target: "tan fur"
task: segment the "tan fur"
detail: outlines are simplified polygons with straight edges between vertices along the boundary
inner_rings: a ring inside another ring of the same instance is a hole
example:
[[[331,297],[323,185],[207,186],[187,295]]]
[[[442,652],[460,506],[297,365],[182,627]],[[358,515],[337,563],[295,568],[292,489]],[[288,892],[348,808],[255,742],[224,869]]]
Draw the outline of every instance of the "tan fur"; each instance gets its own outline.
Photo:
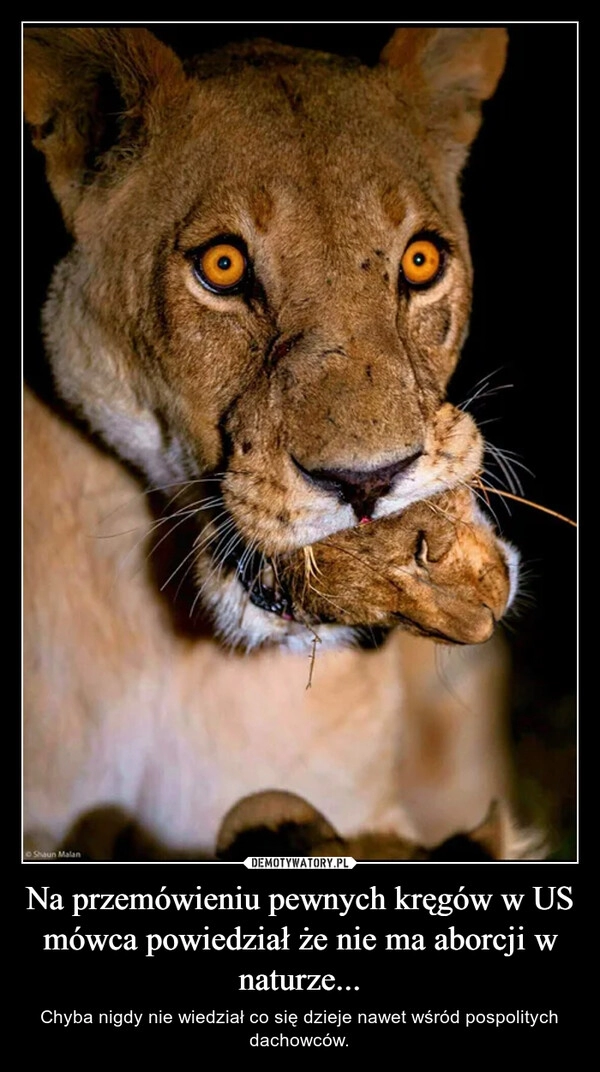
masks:
[[[74,245],[56,271],[44,315],[46,342],[58,393],[108,451],[33,398],[26,399],[26,830],[42,843],[63,841],[81,818],[98,809],[121,809],[173,853],[211,853],[222,817],[239,797],[276,784],[306,797],[328,815],[342,835],[383,831],[423,843],[479,822],[493,799],[508,796],[510,781],[493,689],[480,699],[490,660],[469,650],[455,679],[457,699],[433,699],[423,724],[430,738],[437,715],[452,769],[440,764],[434,787],[421,799],[407,772],[424,748],[418,724],[411,721],[401,655],[410,639],[397,631],[379,651],[337,650],[352,642],[361,607],[314,628],[254,606],[230,556],[256,553],[277,562],[312,544],[318,571],[326,540],[356,538],[354,508],[308,477],[320,471],[371,472],[416,457],[410,468],[379,497],[360,540],[381,542],[380,557],[402,509],[424,526],[434,555],[436,504],[414,506],[450,489],[463,514],[471,505],[458,490],[480,467],[482,441],[472,421],[445,404],[445,390],[464,340],[470,306],[471,266],[456,181],[484,99],[491,95],[503,64],[504,31],[398,31],[379,65],[370,70],[330,57],[260,42],[201,59],[189,71],[145,30],[42,28],[26,32],[26,111]],[[178,631],[148,561],[145,540],[153,515],[132,472],[176,494],[194,533],[172,571],[189,562],[197,582],[195,636]],[[220,234],[244,241],[253,269],[245,297],[211,293],[197,277],[194,252]],[[446,245],[444,272],[433,287],[415,292],[398,282],[398,263],[413,235],[438,233]],[[503,573],[495,541],[479,522],[445,542],[468,547],[463,559],[475,574],[496,554],[491,574]],[[460,612],[452,639],[482,640],[489,630]],[[115,103],[104,109],[101,87],[108,81],[122,102],[114,131]],[[422,588],[410,621],[432,620]],[[419,696],[435,693],[433,665],[423,671]],[[381,591],[363,587],[365,614],[381,602]],[[491,609],[496,617],[506,599],[506,570]],[[321,643],[310,691],[306,654]],[[463,576],[456,572],[443,583],[455,588]],[[404,614],[404,602],[383,615]],[[449,708],[455,729],[445,735]]]
[[[476,644],[489,639],[496,623],[503,615],[510,595],[509,562],[490,526],[476,510],[469,488],[460,488],[412,505],[400,515],[340,533],[312,546],[309,571],[303,554],[297,553],[280,565],[279,573],[292,595],[296,614],[315,624],[334,620],[340,624],[392,627],[400,623],[411,632],[454,643]]]
[[[515,836],[507,809],[494,800],[482,821],[474,828],[429,850],[391,832],[378,834],[366,833],[347,839],[342,838],[328,820],[303,798],[288,792],[270,790],[248,796],[237,802],[224,818],[217,838],[216,853],[220,860],[242,860],[250,856],[348,856],[357,859],[399,861],[504,859]],[[530,845],[533,833],[528,832]]]

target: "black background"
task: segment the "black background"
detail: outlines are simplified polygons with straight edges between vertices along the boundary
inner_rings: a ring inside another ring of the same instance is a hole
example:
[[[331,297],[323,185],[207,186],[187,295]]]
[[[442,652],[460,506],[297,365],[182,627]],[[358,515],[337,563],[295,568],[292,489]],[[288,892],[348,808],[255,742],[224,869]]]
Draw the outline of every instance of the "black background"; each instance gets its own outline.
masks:
[[[495,97],[484,106],[484,123],[463,178],[464,204],[476,274],[471,332],[451,388],[452,401],[463,401],[488,375],[490,387],[510,384],[469,407],[494,443],[515,452],[536,476],[521,472],[526,497],[574,518],[576,485],[576,26],[538,24],[511,26],[508,65]],[[556,951],[544,954],[416,953],[314,954],[310,966],[282,953],[258,959],[250,955],[170,953],[149,961],[138,954],[40,953],[39,932],[72,929],[66,913],[33,913],[25,914],[24,951],[36,966],[28,1000],[28,1028],[36,1025],[40,1008],[209,1008],[241,1008],[234,980],[238,971],[332,971],[362,989],[340,1004],[334,995],[263,995],[244,1007],[315,1008],[369,1007],[374,1009],[471,1007],[495,1010],[563,1008],[561,1030],[575,1027],[575,994],[568,979],[573,967],[583,910],[577,898],[575,911],[536,913],[533,920],[468,916],[457,919],[411,922],[413,930],[503,930],[511,921],[542,932],[561,932]],[[525,808],[532,814],[545,813],[553,831],[555,860],[575,859],[575,648],[576,536],[573,528],[528,506],[511,503],[509,515],[499,498],[494,504],[504,535],[520,547],[527,570],[526,596],[506,632],[514,656],[513,729]],[[24,883],[61,889],[152,889],[227,888],[334,889],[338,880],[313,873],[249,873],[234,865],[44,865],[21,868]],[[39,311],[53,264],[68,247],[58,212],[44,182],[42,157],[25,146],[25,309],[26,377],[43,393],[47,385],[38,338]],[[402,882],[413,889],[530,890],[532,885],[573,885],[580,868],[546,863],[542,865],[362,865],[343,878],[344,888],[392,887]],[[372,64],[393,30],[393,25],[267,24],[261,26],[155,25],[152,30],[184,56],[236,39],[259,35],[299,45],[355,55]],[[227,931],[239,921],[232,912],[218,919],[193,915],[140,921],[96,914],[92,931],[195,931],[199,922]],[[349,1054],[365,1047],[402,1044],[401,1028],[364,1029]],[[386,915],[385,926],[363,913],[346,921],[370,931],[401,930],[398,914]],[[218,1028],[214,1040],[244,1052],[247,1031]],[[297,916],[280,920],[297,929],[306,924],[320,930],[349,928]],[[72,1037],[57,1027],[40,1029],[48,1042]],[[202,1040],[206,1029],[188,1028],[189,1040]],[[423,1030],[410,1033],[415,1045],[430,1037]],[[164,1027],[148,1037],[168,1036],[179,1029]],[[540,1046],[540,1027],[531,1036]]]

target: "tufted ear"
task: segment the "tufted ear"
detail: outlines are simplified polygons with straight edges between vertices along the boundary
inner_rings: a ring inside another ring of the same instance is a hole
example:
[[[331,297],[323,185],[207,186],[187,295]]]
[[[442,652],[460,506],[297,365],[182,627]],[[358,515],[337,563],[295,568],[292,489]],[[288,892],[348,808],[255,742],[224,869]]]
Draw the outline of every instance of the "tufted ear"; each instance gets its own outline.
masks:
[[[180,59],[150,33],[144,29],[26,28],[24,42],[24,96],[25,116],[32,129],[34,143],[46,156],[47,177],[70,229],[83,192],[98,171],[115,161],[114,149],[132,148],[140,140],[142,128],[153,130],[169,100],[186,86]]]
[[[508,816],[498,800],[493,800],[486,816],[480,825],[468,834],[469,839],[476,844],[493,859],[503,859],[505,855],[507,839],[507,832],[506,827],[508,820]]]
[[[389,67],[396,79],[400,93],[404,89],[417,96],[423,110],[428,134],[434,138],[452,161],[457,172],[464,163],[469,146],[477,134],[481,121],[481,103],[493,95],[505,64],[508,36],[503,28],[401,28],[396,31],[381,54],[381,62]]]
[[[460,860],[464,861],[520,859],[542,859],[546,852],[542,832],[532,829],[520,830],[514,821],[507,803],[496,800],[492,802],[485,818],[478,826],[467,834],[459,833],[443,842],[430,852],[430,858],[435,861],[445,861]]]
[[[224,818],[217,838],[216,855],[220,860],[242,860],[251,855],[287,855],[308,856],[317,854],[338,855],[343,851],[344,844],[326,818],[300,796],[283,790],[268,790],[249,795],[237,802]]]

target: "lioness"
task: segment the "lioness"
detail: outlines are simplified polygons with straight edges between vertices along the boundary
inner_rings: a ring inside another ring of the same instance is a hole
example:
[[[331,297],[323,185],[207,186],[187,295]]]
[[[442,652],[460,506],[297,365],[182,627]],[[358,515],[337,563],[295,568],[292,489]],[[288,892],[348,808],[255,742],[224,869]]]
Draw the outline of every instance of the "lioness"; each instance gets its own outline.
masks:
[[[334,610],[315,625],[304,620],[301,593],[291,609],[278,595],[277,561],[343,532],[385,532],[387,520],[436,495],[467,488],[481,465],[481,437],[472,419],[444,400],[465,337],[471,297],[471,264],[456,182],[480,122],[480,104],[493,94],[504,64],[507,34],[501,29],[397,29],[374,69],[329,55],[258,41],[202,57],[185,69],[175,54],[145,30],[43,28],[26,31],[25,108],[74,246],[56,270],[44,315],[45,337],[62,415],[26,396],[26,830],[30,845],[62,842],[82,815],[115,804],[173,852],[212,854],[221,821],[238,797],[272,787],[300,794],[325,813],[343,837],[381,834],[427,845],[478,826],[493,800],[510,798],[510,772],[500,711],[503,671],[494,648],[467,649],[449,689],[437,673],[433,647],[397,630],[376,650],[364,651],[360,604],[350,622]],[[516,553],[491,541],[506,583],[499,614],[516,587]],[[191,578],[194,587],[184,631],[171,614]],[[153,515],[139,478],[170,502],[162,516]],[[505,841],[510,859],[536,851],[516,833]],[[307,655],[318,646],[318,673],[307,691]],[[437,606],[426,631],[455,641],[438,623]],[[154,554],[149,561],[145,538],[154,520]],[[413,555],[426,568],[421,540]]]

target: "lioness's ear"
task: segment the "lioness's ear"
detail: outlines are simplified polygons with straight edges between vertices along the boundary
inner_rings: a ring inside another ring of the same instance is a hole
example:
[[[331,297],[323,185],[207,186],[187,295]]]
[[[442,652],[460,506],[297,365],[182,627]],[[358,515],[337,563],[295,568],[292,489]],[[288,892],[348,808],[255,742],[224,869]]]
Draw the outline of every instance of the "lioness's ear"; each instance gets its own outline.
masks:
[[[420,97],[426,113],[428,133],[432,135],[451,158],[457,171],[463,165],[468,148],[478,131],[481,120],[480,104],[493,95],[504,67],[508,40],[506,31],[501,28],[403,28],[396,31],[381,54],[381,61],[397,73],[398,84]]]
[[[172,51],[144,29],[44,28],[27,28],[24,42],[24,102],[26,119],[33,129],[33,143],[45,153],[48,179],[70,229],[84,188],[102,165],[106,166],[108,151],[117,146],[130,148],[139,138],[143,120],[145,129],[151,129],[158,122],[166,103],[186,85],[181,63]]]

